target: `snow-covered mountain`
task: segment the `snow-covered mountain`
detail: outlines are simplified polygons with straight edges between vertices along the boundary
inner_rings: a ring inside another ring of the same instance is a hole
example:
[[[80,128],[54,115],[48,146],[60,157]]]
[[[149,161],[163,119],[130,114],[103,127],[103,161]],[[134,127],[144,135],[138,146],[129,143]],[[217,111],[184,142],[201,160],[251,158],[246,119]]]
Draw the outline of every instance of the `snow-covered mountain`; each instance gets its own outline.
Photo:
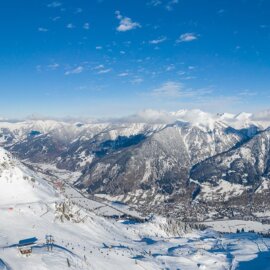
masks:
[[[163,203],[163,200],[158,200],[159,196],[164,199],[180,190],[185,188],[188,182],[189,172],[192,166],[210,156],[229,150],[238,143],[246,139],[241,133],[220,123],[215,123],[212,130],[206,131],[197,126],[194,126],[187,123],[177,122],[179,123],[169,125],[147,137],[143,138],[140,142],[129,147],[119,147],[110,153],[95,157],[90,165],[86,167],[76,185],[87,189],[92,193],[105,193],[116,196],[123,196],[125,202],[142,203],[151,200],[150,204]]]
[[[244,112],[237,114],[227,114],[229,113],[218,114],[219,119],[232,126],[237,129],[246,129],[254,127],[256,127],[261,130],[263,130],[269,127],[270,125],[270,112],[269,110],[267,111],[263,111],[255,114]]]
[[[204,181],[213,182],[217,179],[222,179],[232,183],[249,186],[249,185],[257,187],[263,177],[270,177],[270,130],[266,130],[266,131],[259,133],[250,140],[239,147],[230,151],[218,155],[198,164],[193,169],[191,177],[201,182]]]
[[[28,121],[14,122],[0,122],[0,132],[1,130],[0,138],[0,142],[2,145],[13,144],[26,140],[29,137],[34,137],[39,135],[43,135],[50,134],[55,139],[64,142],[69,142],[77,138],[82,134],[86,136],[92,137],[106,128],[109,125],[105,123],[91,124],[85,124],[77,122],[73,123],[53,120],[26,120]]]
[[[181,216],[189,214],[189,218],[193,218],[196,213],[201,213],[199,219],[203,219],[207,210],[193,203],[195,199],[204,198],[211,194],[211,198],[217,198],[220,194],[219,190],[224,189],[228,191],[224,196],[230,198],[240,198],[239,194],[247,191],[247,186],[252,182],[254,187],[261,186],[261,172],[257,173],[257,162],[246,165],[246,155],[242,154],[236,162],[235,172],[218,169],[221,164],[215,165],[217,157],[232,155],[264,134],[264,130],[269,126],[269,111],[256,114],[242,113],[237,115],[229,114],[212,114],[197,110],[182,110],[175,112],[159,112],[151,110],[147,110],[131,117],[103,122],[81,123],[64,122],[53,120],[30,120],[22,122],[0,122],[0,131],[1,145],[10,151],[29,166],[37,168],[51,174],[53,170],[48,170],[48,166],[55,168],[54,172],[58,170],[67,170],[72,176],[75,186],[93,195],[98,195],[108,199],[122,201],[133,205],[148,213],[154,211],[158,213]],[[218,179],[213,187],[208,176]],[[260,154],[264,150],[263,146],[256,151]],[[198,188],[198,184],[203,179],[203,187]],[[265,153],[267,160],[270,153]],[[267,179],[270,175],[262,175]],[[237,185],[232,187],[228,188],[228,185]],[[210,162],[212,167],[207,165]]]
[[[193,230],[189,224],[158,216],[154,216],[150,220],[142,222],[126,219],[128,209],[125,205],[105,204],[91,199],[78,192],[65,182],[63,178],[58,178],[57,183],[62,182],[63,187],[53,188],[53,179],[45,181],[42,176],[47,176],[41,172],[34,172],[23,165],[8,152],[0,148],[0,222],[1,226],[0,239],[0,270],[12,269],[45,270],[71,269],[75,270],[140,269],[154,270],[167,268],[168,269],[206,269],[215,270],[230,269],[237,270],[238,266],[255,264],[264,267],[268,266],[269,247],[270,243],[268,239],[254,233],[221,234],[209,229],[204,231]],[[204,225],[209,227],[213,226],[224,232],[240,230],[254,230],[266,233],[270,229],[270,225],[262,225],[257,222],[240,222],[236,220],[228,224]],[[30,239],[36,239],[31,248],[31,254],[27,256],[22,254],[20,250],[29,249],[29,245],[24,247],[22,239]],[[116,211],[122,211],[122,217],[118,219],[114,216]],[[53,244],[46,244],[48,234],[53,240]]]
[[[210,158],[200,163],[196,164],[191,171],[191,177],[192,181],[199,182],[199,191],[197,200],[206,201],[215,201],[216,205],[226,203],[227,210],[229,208],[232,216],[238,214],[244,216],[258,212],[262,212],[270,210],[269,200],[270,192],[270,131],[269,129],[256,135],[252,139],[238,147]],[[208,197],[211,192],[211,198]]]
[[[88,139],[105,130],[111,130],[111,136],[123,135],[128,136],[141,133],[152,126],[156,129],[160,126],[173,123],[177,121],[190,123],[194,126],[199,126],[206,129],[211,130],[216,122],[219,121],[236,129],[243,129],[252,126],[256,126],[263,130],[270,126],[270,111],[264,111],[254,114],[245,112],[237,114],[224,113],[216,114],[207,113],[200,110],[180,110],[175,112],[171,112],[150,110],[145,110],[135,115],[119,119],[113,119],[105,121],[98,121],[100,120],[89,122],[85,121],[79,122],[68,122],[53,120],[36,120],[16,121],[0,120],[0,144],[5,145],[26,139],[30,135],[50,134],[63,141],[70,142],[84,136]]]

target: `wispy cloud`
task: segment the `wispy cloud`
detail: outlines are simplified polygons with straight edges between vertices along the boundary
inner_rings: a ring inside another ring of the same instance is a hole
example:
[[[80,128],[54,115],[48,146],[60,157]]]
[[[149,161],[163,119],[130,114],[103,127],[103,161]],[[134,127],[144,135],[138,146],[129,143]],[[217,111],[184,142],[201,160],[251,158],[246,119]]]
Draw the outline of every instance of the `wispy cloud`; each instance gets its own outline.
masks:
[[[36,68],[37,71],[40,72],[54,71],[60,68],[60,64],[59,64],[55,62],[56,63],[52,63],[47,65],[37,65]]]
[[[100,64],[101,65],[98,65],[92,68],[93,70],[97,70],[104,69],[104,65]]]
[[[81,66],[79,66],[75,68],[67,71],[66,70],[65,75],[78,74],[82,73],[84,70],[85,69]]]
[[[177,120],[175,116],[174,116],[169,112],[163,110],[159,110],[148,109],[141,111],[133,115],[119,119],[117,120],[121,122],[134,123],[142,123],[161,124],[167,124],[175,122]]]
[[[48,32],[49,30],[47,28],[39,27],[38,30],[40,32]]]
[[[59,68],[61,66],[57,63],[52,63],[54,64],[51,64],[47,66],[49,68],[47,69],[54,70],[55,70]]]
[[[160,37],[157,39],[155,39],[148,42],[151,44],[159,44],[165,42],[167,39],[167,37],[163,36],[161,37]]]
[[[179,0],[171,0],[171,2],[170,0],[166,6],[166,8],[168,11],[172,11],[173,10],[173,6],[179,3]]]
[[[55,1],[47,5],[48,7],[52,8],[56,8],[62,6],[62,3],[57,1]]]
[[[117,75],[120,77],[125,77],[129,75],[129,73],[128,72],[124,72]]]
[[[180,36],[177,40],[176,42],[178,43],[185,42],[189,42],[194,41],[198,39],[198,35],[194,33],[185,33],[181,35]]]
[[[217,12],[218,15],[220,15],[224,14],[225,10],[223,9],[219,9]]]
[[[130,81],[132,84],[141,84],[144,80],[143,79],[139,77],[136,77]]]
[[[147,3],[147,4],[153,6],[158,6],[162,4],[162,1],[160,0],[152,0]]]
[[[113,70],[110,68],[106,69],[103,69],[99,71],[98,70],[98,74],[105,74],[110,72]]]
[[[170,71],[175,70],[175,65],[174,64],[170,64],[170,65],[166,67],[166,71]]]
[[[165,10],[171,11],[173,10],[175,5],[179,3],[179,0],[149,0],[147,3],[147,5],[155,7],[162,6],[163,6],[167,9]]]
[[[78,14],[83,12],[83,9],[81,8],[77,8],[75,12],[75,14]]]
[[[163,83],[160,87],[153,89],[150,93],[151,97],[152,96],[164,98],[193,98],[198,99],[202,97],[206,96],[212,93],[212,89],[210,88],[206,88],[196,89],[186,88],[184,84],[179,82],[171,81],[170,81]]]
[[[268,122],[269,124],[270,120],[270,109],[267,110],[255,113],[252,117],[252,120],[259,121]]]
[[[36,65],[36,71],[38,72],[42,72],[42,66],[40,65]]]
[[[56,21],[62,18],[59,16],[55,16],[57,17],[53,17],[51,20],[55,22]]]
[[[104,48],[101,46],[96,46],[96,50],[102,50]]]
[[[169,81],[170,82],[163,83],[160,87],[156,88],[155,89],[151,91],[151,95],[159,97],[180,97],[182,92],[183,86],[181,83],[177,82]]]
[[[133,22],[130,18],[122,16],[120,13],[120,11],[115,11],[116,17],[120,22],[119,26],[117,27],[117,31],[122,32],[124,32],[132,30],[138,28],[142,27],[141,26],[139,23],[135,22]]]
[[[88,23],[84,23],[83,27],[85,30],[89,30],[90,28],[90,24]]]
[[[255,96],[259,93],[252,91],[251,91],[247,89],[239,92],[238,91],[238,96],[250,97]]]
[[[66,28],[70,29],[74,29],[75,27],[75,25],[71,23],[70,23],[66,25]]]

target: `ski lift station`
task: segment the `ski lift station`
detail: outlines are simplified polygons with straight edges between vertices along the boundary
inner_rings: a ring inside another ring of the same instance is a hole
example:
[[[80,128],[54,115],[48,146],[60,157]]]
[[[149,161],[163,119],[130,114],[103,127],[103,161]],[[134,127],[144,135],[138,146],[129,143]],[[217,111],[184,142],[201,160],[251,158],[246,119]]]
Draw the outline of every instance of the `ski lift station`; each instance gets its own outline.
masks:
[[[24,239],[19,241],[18,246],[20,253],[23,255],[30,256],[28,255],[32,254],[32,247],[36,245],[38,240],[36,237],[34,237],[32,238]]]

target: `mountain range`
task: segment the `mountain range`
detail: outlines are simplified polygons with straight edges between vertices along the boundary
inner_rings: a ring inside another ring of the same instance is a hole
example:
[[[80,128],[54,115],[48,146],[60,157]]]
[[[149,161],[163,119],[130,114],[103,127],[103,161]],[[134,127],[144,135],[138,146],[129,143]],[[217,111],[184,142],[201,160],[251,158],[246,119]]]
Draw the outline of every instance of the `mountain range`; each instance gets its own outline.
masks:
[[[270,113],[266,111],[257,114],[243,113],[235,115],[226,113],[220,114],[212,114],[196,110],[183,110],[176,112],[158,112],[150,110],[127,118],[102,121],[70,121],[48,120],[0,121],[0,145],[20,159],[26,166],[40,170],[49,175],[53,172],[47,168],[53,168],[55,173],[63,170],[73,175],[71,184],[83,193],[113,201],[120,201],[133,206],[146,214],[155,213],[190,221],[200,221],[210,219],[233,218],[249,219],[269,222],[269,217],[263,213],[270,210],[269,202],[270,184]]]

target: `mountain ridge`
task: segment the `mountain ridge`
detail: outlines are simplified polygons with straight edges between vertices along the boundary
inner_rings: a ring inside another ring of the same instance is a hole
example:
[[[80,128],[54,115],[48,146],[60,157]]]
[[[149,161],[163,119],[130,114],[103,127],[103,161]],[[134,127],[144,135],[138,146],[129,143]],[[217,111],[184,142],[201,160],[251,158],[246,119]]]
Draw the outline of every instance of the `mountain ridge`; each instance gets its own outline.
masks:
[[[239,149],[243,149],[248,143],[267,131],[267,117],[263,112],[261,117],[251,114],[244,113],[236,115],[230,114],[212,114],[196,110],[181,110],[177,112],[157,112],[152,110],[141,113],[128,119],[103,123],[68,123],[53,121],[29,121],[17,123],[0,123],[0,143],[20,159],[30,164],[47,164],[56,168],[80,174],[73,184],[78,188],[93,195],[99,195],[128,203],[139,208],[146,213],[152,211],[163,214],[167,211],[170,215],[193,219],[197,214],[199,219],[207,217],[207,207],[202,205],[210,205],[217,201],[216,205],[212,206],[212,212],[219,211],[224,213],[228,201],[238,199],[243,207],[251,193],[243,181],[238,183],[234,180],[237,174],[222,178],[222,173],[216,171],[216,181],[211,183],[193,173],[197,167],[201,173],[209,167],[207,160],[215,166],[217,157],[229,155]],[[268,176],[263,180],[261,176],[253,179],[259,189],[261,184],[267,182]],[[245,167],[243,174],[251,174],[248,178],[252,178],[252,171]],[[265,201],[267,192],[262,192],[260,196]],[[211,194],[214,200],[204,199]],[[195,201],[200,201],[201,206],[196,205]],[[222,200],[216,199],[221,195]],[[259,120],[257,125],[255,119]]]

